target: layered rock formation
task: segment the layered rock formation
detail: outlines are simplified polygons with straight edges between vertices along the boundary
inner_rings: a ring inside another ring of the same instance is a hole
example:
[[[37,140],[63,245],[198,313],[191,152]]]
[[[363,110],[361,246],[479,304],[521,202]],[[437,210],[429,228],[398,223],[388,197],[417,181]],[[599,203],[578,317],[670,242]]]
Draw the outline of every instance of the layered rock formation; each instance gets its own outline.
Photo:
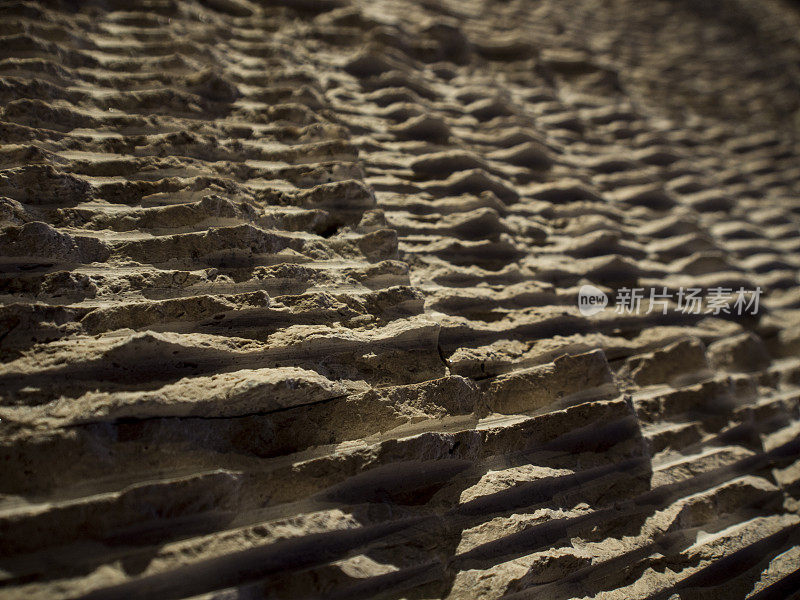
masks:
[[[800,147],[800,12],[785,1],[483,0],[164,0],[73,2],[4,2],[0,11],[0,353],[0,457],[0,598],[650,598],[785,598],[800,590]],[[763,289],[758,314],[614,311],[614,293],[622,287]],[[575,301],[583,284],[593,284],[613,298],[607,310],[585,317]]]

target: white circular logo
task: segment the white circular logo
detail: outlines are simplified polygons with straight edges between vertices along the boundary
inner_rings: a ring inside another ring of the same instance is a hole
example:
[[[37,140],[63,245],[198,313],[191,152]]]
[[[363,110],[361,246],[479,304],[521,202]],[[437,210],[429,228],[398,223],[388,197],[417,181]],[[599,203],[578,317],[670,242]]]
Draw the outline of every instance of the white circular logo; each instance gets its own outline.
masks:
[[[588,284],[582,286],[579,291],[578,298],[578,307],[580,312],[585,316],[592,316],[602,311],[608,305],[608,298],[604,292],[593,285]]]

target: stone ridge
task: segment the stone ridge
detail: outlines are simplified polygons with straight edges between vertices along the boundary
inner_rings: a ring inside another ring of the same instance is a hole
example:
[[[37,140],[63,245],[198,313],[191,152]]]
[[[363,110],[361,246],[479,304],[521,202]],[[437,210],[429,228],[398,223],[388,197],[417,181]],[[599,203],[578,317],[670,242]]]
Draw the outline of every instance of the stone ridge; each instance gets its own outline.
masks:
[[[0,478],[0,598],[63,599],[527,598],[588,599],[796,598],[800,583],[800,10],[788,0],[462,0],[89,0],[22,0],[0,4]],[[615,310],[614,293],[622,288],[762,288],[760,311],[754,315]],[[613,298],[606,310],[588,317],[577,309],[578,291],[589,283]]]

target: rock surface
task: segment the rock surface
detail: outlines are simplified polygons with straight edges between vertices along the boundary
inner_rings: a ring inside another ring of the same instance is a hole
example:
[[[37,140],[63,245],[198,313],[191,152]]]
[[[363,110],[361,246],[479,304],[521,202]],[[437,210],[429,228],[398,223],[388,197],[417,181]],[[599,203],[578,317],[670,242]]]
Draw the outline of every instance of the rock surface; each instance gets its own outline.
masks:
[[[20,0],[0,6],[0,598],[62,599],[405,598],[771,599],[797,596],[800,575],[800,9],[787,0],[567,0],[375,0],[93,0],[88,2]],[[575,301],[585,283],[612,295],[619,287],[763,289],[758,315],[607,310],[585,317]]]

